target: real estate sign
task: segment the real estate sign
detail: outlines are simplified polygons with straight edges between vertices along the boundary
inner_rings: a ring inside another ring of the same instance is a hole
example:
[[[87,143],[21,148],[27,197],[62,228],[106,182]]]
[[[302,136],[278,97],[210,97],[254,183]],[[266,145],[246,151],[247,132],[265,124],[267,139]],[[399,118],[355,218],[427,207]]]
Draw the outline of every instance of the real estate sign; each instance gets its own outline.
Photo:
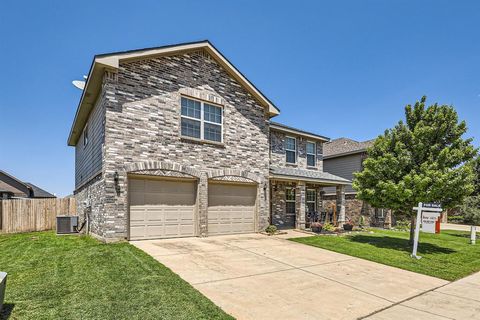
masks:
[[[435,229],[436,223],[437,220],[440,215],[440,213],[436,212],[424,212],[426,211],[422,212],[422,222],[421,228],[423,232],[431,233],[435,233]]]
[[[413,249],[411,256],[419,260],[421,257],[417,255],[418,241],[419,237],[420,226],[422,222],[422,231],[427,232],[435,233],[435,223],[442,210],[441,206],[436,203],[424,203],[419,202],[417,207],[412,208],[417,211],[417,215],[415,233]]]

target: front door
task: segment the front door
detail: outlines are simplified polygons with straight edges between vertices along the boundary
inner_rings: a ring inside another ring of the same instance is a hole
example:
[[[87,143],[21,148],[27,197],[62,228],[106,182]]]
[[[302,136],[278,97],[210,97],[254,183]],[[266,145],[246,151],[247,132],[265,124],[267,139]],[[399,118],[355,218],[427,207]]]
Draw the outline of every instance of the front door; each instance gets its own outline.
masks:
[[[317,194],[316,189],[311,189],[307,188],[306,191],[306,227],[309,228],[312,220],[316,220],[315,214],[317,213]]]

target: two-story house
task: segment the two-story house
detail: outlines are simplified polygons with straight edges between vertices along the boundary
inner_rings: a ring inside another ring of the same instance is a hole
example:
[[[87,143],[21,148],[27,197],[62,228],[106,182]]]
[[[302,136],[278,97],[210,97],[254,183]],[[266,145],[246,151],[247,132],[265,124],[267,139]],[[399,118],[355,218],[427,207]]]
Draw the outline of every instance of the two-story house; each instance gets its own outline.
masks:
[[[75,148],[75,194],[78,204],[79,215],[88,219],[89,230],[94,235],[106,241],[122,239],[143,239],[215,235],[222,234],[259,232],[271,223],[284,227],[304,228],[307,208],[318,208],[320,187],[335,185],[338,197],[338,221],[344,221],[344,189],[349,181],[323,171],[322,145],[327,138],[272,122],[269,120],[280,113],[279,109],[266,97],[208,41],[176,45],[99,55],[94,57],[67,143]]]

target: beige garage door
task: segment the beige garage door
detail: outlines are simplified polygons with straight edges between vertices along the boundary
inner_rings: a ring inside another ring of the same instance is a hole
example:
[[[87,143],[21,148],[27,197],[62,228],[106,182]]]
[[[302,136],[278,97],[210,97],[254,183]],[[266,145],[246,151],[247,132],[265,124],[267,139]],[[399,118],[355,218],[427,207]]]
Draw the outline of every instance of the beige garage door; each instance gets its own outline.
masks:
[[[257,185],[217,183],[210,183],[208,189],[208,235],[223,234],[246,233],[255,232],[254,222],[256,203],[257,189]]]
[[[140,179],[129,179],[130,229],[130,240],[195,236],[194,216],[196,205],[196,182],[188,180],[162,180]]]

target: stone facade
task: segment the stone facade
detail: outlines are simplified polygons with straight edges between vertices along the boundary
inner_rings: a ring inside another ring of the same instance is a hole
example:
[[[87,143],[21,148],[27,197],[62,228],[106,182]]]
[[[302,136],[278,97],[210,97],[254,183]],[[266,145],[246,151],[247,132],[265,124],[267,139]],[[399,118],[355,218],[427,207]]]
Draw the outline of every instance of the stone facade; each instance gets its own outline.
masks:
[[[103,238],[105,223],[104,205],[105,197],[105,186],[102,174],[99,174],[76,191],[75,196],[77,206],[77,213],[79,216],[80,223],[83,223],[87,218],[89,222],[88,226],[89,230],[85,230],[99,238]]]
[[[125,239],[128,235],[128,175],[139,170],[141,174],[164,175],[168,171],[192,175],[198,180],[199,236],[208,235],[206,216],[208,193],[208,180],[225,176],[247,179],[258,183],[258,196],[257,231],[268,225],[269,191],[268,179],[269,169],[269,139],[268,116],[264,107],[214,60],[204,50],[175,55],[123,62],[122,61],[117,72],[107,72],[103,83],[105,115],[105,136],[103,170],[98,182],[84,190],[76,190],[80,204],[94,187],[99,196],[90,197],[92,209],[92,232],[105,239]],[[215,143],[180,137],[180,100],[182,96],[197,98],[219,105],[223,108],[223,143]]]
[[[280,228],[293,228],[304,229],[309,227],[308,212],[306,194],[308,190],[315,190],[315,202],[314,211],[320,214],[323,211],[327,210],[327,203],[323,201],[322,190],[322,184],[313,184],[300,181],[298,182],[292,182],[275,180],[271,180],[270,184],[271,194],[271,220],[273,224]],[[286,214],[286,188],[295,188],[295,214]]]
[[[271,129],[270,136],[270,148],[271,146],[270,162],[272,166],[284,167],[285,166],[296,167],[302,169],[316,170],[323,171],[323,143],[320,141],[316,141],[305,138],[300,135],[288,134],[279,130]],[[297,163],[295,164],[286,163],[285,140],[285,136],[295,137],[297,142]],[[311,167],[307,166],[306,153],[306,145],[307,141],[316,142],[316,167]]]
[[[276,181],[272,181],[271,184],[271,223],[280,228],[295,228],[296,224],[296,214],[286,214],[286,188],[296,188],[296,184],[291,182]]]

